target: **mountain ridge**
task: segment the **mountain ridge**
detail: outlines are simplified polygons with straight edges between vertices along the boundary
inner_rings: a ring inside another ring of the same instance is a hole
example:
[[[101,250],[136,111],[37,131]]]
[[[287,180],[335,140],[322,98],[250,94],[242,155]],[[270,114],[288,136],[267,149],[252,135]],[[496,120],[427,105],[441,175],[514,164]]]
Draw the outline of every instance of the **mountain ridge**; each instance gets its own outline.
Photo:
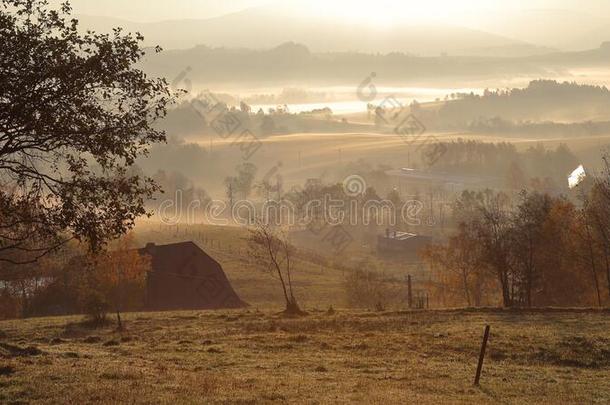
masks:
[[[478,29],[447,25],[416,24],[412,23],[396,27],[355,26],[344,22],[335,22],[322,18],[313,20],[297,15],[281,16],[273,15],[263,7],[255,7],[244,10],[206,19],[167,20],[151,23],[134,23],[127,20],[86,15],[80,16],[81,27],[108,33],[114,26],[122,26],[126,31],[142,33],[146,39],[146,46],[159,45],[166,49],[186,49],[202,44],[217,47],[265,49],[290,41],[304,44],[314,52],[362,51],[372,53],[406,52],[423,56],[433,56],[442,54],[480,56],[502,53],[502,49],[511,49],[509,56],[526,56],[552,52],[552,49],[494,34]],[[317,28],[312,31],[312,24]]]

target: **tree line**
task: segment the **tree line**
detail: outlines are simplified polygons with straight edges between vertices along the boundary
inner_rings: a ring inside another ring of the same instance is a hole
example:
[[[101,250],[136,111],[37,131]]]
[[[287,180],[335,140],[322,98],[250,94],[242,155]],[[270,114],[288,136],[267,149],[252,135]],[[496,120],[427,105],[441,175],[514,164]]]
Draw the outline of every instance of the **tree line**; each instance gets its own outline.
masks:
[[[422,255],[433,271],[430,287],[441,306],[486,306],[500,304],[505,307],[569,306],[602,306],[610,304],[610,196],[610,185],[606,163],[606,176],[601,178],[590,178],[579,186],[579,199],[576,203],[563,196],[553,196],[535,191],[522,191],[514,202],[506,193],[491,191],[464,191],[454,204],[454,212],[458,222],[457,230],[444,242],[429,246]]]
[[[145,307],[146,293],[146,277],[151,268],[150,257],[141,254],[136,248],[135,234],[131,233],[113,242],[110,247],[111,251],[94,253],[88,252],[84,246],[73,243],[68,245],[59,253],[46,256],[35,263],[26,265],[15,265],[5,264],[0,267],[0,319],[6,319],[36,316],[47,316],[73,314],[87,314],[91,322],[98,325],[106,321],[106,314],[111,311],[117,314],[118,328],[122,327],[120,316],[121,312],[141,310]]]

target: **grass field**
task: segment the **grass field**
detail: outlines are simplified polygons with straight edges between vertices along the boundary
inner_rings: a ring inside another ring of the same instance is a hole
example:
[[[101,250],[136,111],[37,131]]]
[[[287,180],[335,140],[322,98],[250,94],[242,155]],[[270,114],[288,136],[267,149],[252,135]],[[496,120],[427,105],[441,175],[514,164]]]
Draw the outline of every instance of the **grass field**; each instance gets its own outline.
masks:
[[[512,312],[496,310],[469,310],[383,313],[342,311],[331,313],[316,311],[303,318],[287,319],[276,313],[250,309],[241,311],[144,313],[126,314],[127,330],[118,334],[111,325],[101,329],[90,329],[78,323],[82,317],[47,318],[0,322],[0,403],[27,403],[216,403],[223,404],[286,403],[330,404],[339,403],[373,403],[396,404],[419,403],[515,403],[582,404],[610,402],[610,321],[609,312],[583,311],[550,311]],[[480,387],[472,386],[484,324],[491,324],[491,335]]]

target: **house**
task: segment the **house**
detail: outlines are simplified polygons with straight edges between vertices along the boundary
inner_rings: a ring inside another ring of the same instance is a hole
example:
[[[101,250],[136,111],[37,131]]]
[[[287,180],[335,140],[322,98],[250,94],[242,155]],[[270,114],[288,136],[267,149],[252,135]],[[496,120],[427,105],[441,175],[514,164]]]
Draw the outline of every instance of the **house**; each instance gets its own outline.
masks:
[[[220,264],[207,254],[192,241],[165,245],[147,244],[145,248],[139,250],[140,254],[150,256],[151,260],[151,269],[147,276],[146,309],[151,310],[208,309],[239,308],[247,306],[238,296],[233,289]]]
[[[419,255],[423,248],[424,248],[433,242],[433,238],[429,236],[419,235],[407,232],[391,231],[387,228],[385,235],[378,235],[377,250],[379,254],[389,257],[398,257],[406,259],[413,262],[420,262],[421,260]]]

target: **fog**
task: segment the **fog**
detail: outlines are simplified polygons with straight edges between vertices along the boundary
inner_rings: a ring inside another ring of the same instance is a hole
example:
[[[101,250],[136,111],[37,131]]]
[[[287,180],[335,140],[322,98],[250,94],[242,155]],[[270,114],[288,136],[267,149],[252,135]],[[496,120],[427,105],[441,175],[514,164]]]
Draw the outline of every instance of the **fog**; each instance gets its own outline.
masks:
[[[0,403],[199,403],[222,404],[295,403],[431,404],[452,403],[610,403],[610,1],[604,0],[70,0],[0,0]]]
[[[181,184],[168,185],[169,190],[185,187],[197,188],[210,197],[225,198],[227,181],[244,162],[254,165],[257,181],[280,163],[283,191],[302,188],[307,180],[318,179],[326,183],[341,182],[352,170],[361,175],[412,167],[430,172],[485,173],[485,169],[426,162],[427,153],[437,145],[473,141],[484,144],[510,143],[522,154],[535,147],[551,152],[563,144],[574,157],[570,165],[579,161],[592,170],[601,168],[601,150],[608,144],[609,126],[610,44],[609,3],[602,1],[441,1],[332,1],[174,1],[95,2],[76,0],[71,3],[83,31],[111,32],[114,27],[143,34],[146,54],[137,65],[150,77],[165,77],[172,90],[180,93],[165,119],[154,124],[166,132],[169,143],[152,147],[150,157],[137,160],[137,169],[149,176],[168,176]],[[250,156],[233,134],[224,134],[214,114],[215,106],[235,116],[236,131],[252,134],[259,148]],[[566,191],[569,167],[549,171],[529,165],[525,181],[552,176],[556,195]],[[409,114],[416,117],[419,135],[406,142],[396,117]],[[368,184],[384,196],[397,186],[388,177]],[[495,188],[505,188],[504,178],[512,163],[508,160],[497,168]]]

